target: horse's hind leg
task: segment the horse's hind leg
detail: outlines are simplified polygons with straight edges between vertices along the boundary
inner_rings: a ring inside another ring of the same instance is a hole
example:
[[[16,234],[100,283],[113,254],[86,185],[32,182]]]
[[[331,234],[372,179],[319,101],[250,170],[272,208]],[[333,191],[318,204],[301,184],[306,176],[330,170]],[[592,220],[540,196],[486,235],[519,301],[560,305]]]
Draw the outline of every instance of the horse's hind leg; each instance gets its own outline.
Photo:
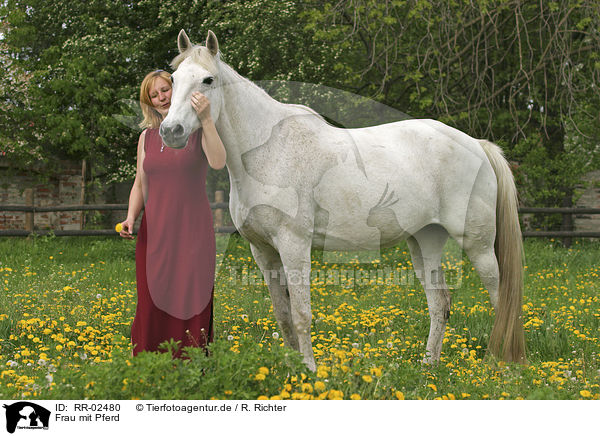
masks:
[[[255,260],[262,272],[268,287],[271,297],[275,317],[280,327],[285,344],[296,350],[299,350],[298,341],[292,322],[290,299],[285,275],[282,262],[278,252],[270,246],[259,247],[251,243],[251,250]]]
[[[426,349],[426,354],[423,363],[434,363],[439,361],[447,321],[449,317],[451,304],[451,296],[446,284],[441,261],[444,246],[448,238],[448,233],[440,226],[432,225],[424,228],[408,239],[409,248],[417,276],[420,280],[425,290],[430,318],[430,329]]]

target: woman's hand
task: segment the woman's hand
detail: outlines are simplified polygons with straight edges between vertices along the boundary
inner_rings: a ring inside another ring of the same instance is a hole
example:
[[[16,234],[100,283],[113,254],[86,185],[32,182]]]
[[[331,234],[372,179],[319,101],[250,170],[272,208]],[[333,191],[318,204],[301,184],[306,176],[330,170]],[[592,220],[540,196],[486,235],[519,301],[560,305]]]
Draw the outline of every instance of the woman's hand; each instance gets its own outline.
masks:
[[[210,108],[210,102],[208,98],[203,94],[197,91],[192,94],[191,101],[192,106],[196,112],[201,122],[206,120],[211,117]]]
[[[126,220],[121,223],[122,228],[120,232],[120,236],[127,239],[134,239],[133,232],[135,221],[131,218],[127,218]]]

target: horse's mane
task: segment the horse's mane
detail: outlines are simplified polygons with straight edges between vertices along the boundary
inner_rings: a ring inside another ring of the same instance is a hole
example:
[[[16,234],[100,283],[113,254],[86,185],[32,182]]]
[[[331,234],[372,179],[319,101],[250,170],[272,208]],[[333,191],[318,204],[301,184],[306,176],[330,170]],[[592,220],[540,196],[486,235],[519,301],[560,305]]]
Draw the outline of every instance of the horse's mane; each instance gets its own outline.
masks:
[[[217,72],[217,65],[214,58],[207,47],[199,45],[194,45],[178,55],[172,60],[171,65],[172,69],[176,70],[179,66],[185,59],[190,58],[195,62],[200,64],[213,74]],[[219,54],[215,57],[218,58]]]
[[[192,61],[200,64],[210,72],[216,74],[219,69],[217,62],[226,67],[220,71],[224,70],[231,76],[229,80],[237,81],[237,80],[246,82],[265,96],[279,103],[281,103],[274,99],[262,88],[249,79],[241,75],[234,69],[220,59],[220,52],[215,56],[212,55],[207,47],[200,45],[194,45],[178,55],[171,61],[171,66],[175,71],[185,59],[190,58]],[[297,104],[282,103],[287,107],[299,109],[301,111],[307,112],[315,116],[325,123],[331,125],[324,117],[308,106]]]

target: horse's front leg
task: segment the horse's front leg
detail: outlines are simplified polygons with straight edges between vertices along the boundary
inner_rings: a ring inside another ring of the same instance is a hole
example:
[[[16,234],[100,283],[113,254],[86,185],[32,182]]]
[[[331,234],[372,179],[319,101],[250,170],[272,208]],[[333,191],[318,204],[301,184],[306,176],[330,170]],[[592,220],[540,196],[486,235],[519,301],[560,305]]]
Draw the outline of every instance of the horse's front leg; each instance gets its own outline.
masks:
[[[303,361],[311,371],[315,371],[316,367],[311,340],[311,326],[312,318],[310,292],[311,243],[313,239],[309,236],[303,237],[290,233],[280,236],[279,240],[284,242],[280,243],[278,247],[285,272],[289,292],[292,321],[298,341],[299,349],[304,357]]]
[[[287,287],[287,283],[281,259],[278,252],[270,246],[258,246],[250,243],[252,254],[264,277],[270,293],[275,317],[280,327],[285,344],[295,350],[299,350],[298,339],[292,321],[289,293]]]

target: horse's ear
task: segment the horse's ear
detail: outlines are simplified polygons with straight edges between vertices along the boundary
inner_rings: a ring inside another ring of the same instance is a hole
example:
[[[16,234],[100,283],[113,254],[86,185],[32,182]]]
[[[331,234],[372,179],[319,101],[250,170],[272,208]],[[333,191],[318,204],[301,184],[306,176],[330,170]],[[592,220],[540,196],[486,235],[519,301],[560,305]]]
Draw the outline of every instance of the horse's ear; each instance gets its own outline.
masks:
[[[219,51],[218,42],[216,35],[210,30],[209,29],[206,42],[206,46],[210,51],[213,56],[215,56],[218,52]]]
[[[192,44],[189,38],[184,30],[182,29],[179,33],[177,41],[178,45],[179,52],[182,53],[192,46]]]

